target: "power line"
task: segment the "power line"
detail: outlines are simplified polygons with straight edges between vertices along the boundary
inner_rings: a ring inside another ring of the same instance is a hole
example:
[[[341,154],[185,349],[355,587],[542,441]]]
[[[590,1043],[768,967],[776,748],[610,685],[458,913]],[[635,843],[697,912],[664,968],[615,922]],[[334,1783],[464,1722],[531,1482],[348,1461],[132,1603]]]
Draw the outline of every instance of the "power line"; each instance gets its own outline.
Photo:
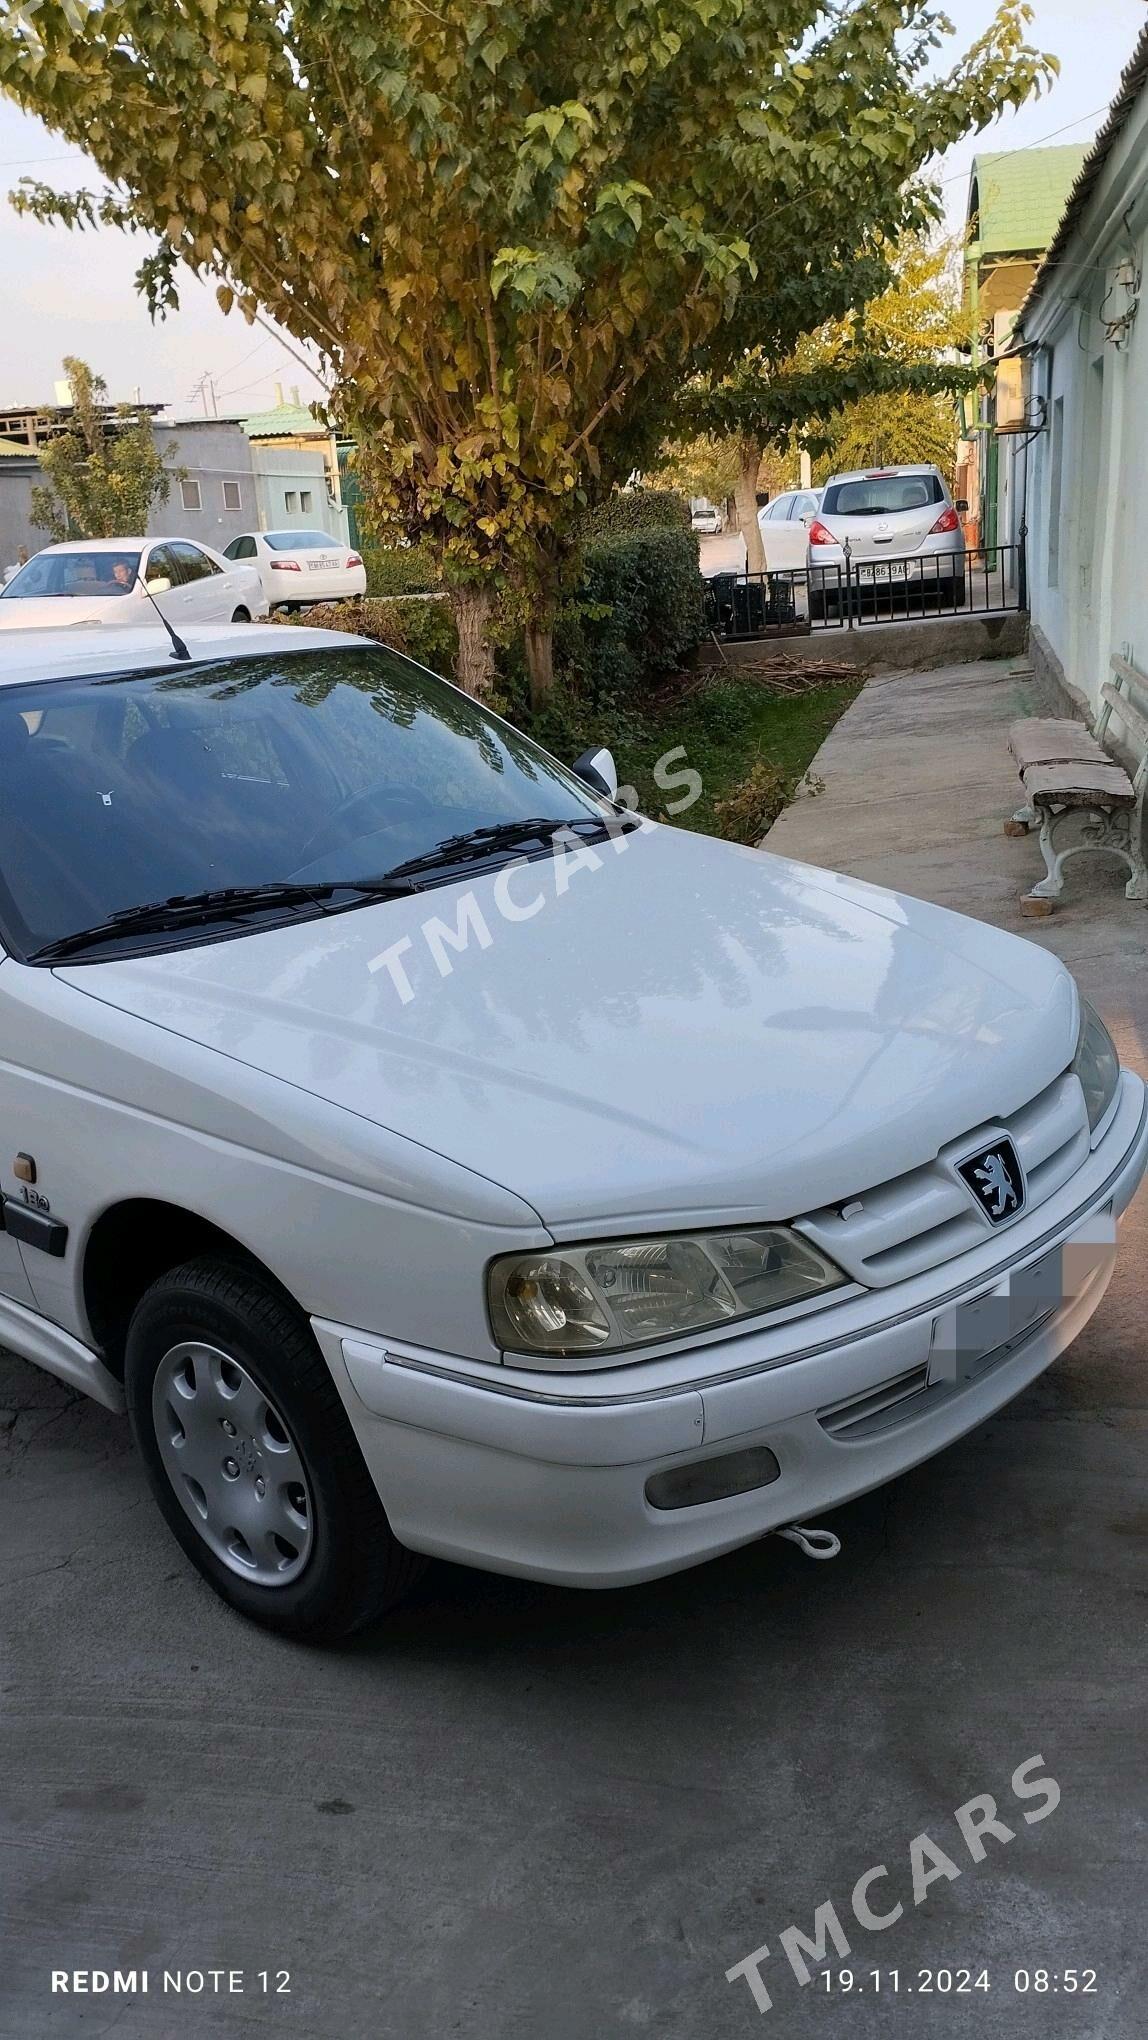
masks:
[[[1027,144],[1023,144],[1015,150],[998,152],[1002,154],[1015,154],[1028,152],[1045,144],[1071,129],[1096,118],[1108,111],[1110,102],[1106,101],[1103,105],[1094,110]],[[965,179],[969,173],[966,169],[940,181],[943,187]]]
[[[33,169],[45,164],[78,158],[91,162],[78,149],[72,149],[66,152],[29,159],[22,158],[0,159],[0,169],[20,168]],[[104,175],[99,169],[97,164],[91,165],[98,175]]]

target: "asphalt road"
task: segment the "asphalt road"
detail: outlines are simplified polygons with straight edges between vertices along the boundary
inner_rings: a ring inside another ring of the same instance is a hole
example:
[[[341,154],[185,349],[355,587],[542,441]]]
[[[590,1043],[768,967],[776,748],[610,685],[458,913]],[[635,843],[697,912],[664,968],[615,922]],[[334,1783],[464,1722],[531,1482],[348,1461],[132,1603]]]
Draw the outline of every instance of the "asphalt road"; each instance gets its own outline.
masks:
[[[0,1367],[0,2036],[283,2035],[329,2040],[582,2040],[608,2035],[707,2040],[743,2035],[1063,2036],[1124,2040],[1143,2033],[1148,1982],[1140,1903],[1146,1824],[1145,1202],[1140,1199],[1110,1297],[1075,1349],[999,1417],[930,1464],[830,1518],[845,1547],[833,1564],[812,1564],[777,1539],[655,1586],[590,1597],[439,1567],[387,1630],[333,1655],[298,1651],[241,1624],[192,1575],[151,1506],[123,1424],[11,1357]],[[1008,914],[1033,846],[999,837],[991,804],[1001,790],[985,673],[926,700],[944,676],[867,690],[824,754],[825,808],[801,802],[781,826],[849,862],[857,804],[834,790],[867,743],[908,782],[946,715],[953,731],[950,786],[967,785],[961,863],[923,796],[897,827],[880,781],[858,845],[889,863],[915,855],[919,890],[955,888],[991,917]],[[1062,945],[1139,1060],[1145,1044],[1144,919],[1109,886],[1035,931]],[[854,1990],[798,1981],[781,1938],[831,1900],[848,1935]],[[52,1970],[137,1971],[134,1994],[53,1995]],[[1059,1788],[1059,1804],[1031,1825],[1009,1781],[1035,1756]],[[1006,1829],[973,1861],[953,1813],[988,1792]],[[726,1971],[764,1944],[768,2015]],[[885,1930],[858,1929],[849,1905],[857,1880],[884,1864],[867,1895]],[[913,1905],[913,1853],[932,1879]]]

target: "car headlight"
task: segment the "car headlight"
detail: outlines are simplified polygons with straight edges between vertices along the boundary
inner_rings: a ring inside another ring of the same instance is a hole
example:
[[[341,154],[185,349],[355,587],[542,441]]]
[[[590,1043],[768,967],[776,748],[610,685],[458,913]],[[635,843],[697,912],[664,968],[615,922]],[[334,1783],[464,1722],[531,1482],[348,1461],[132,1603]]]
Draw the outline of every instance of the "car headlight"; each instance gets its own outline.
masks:
[[[1076,1051],[1071,1068],[1080,1080],[1084,1094],[1090,1129],[1094,1133],[1105,1117],[1115,1097],[1120,1076],[1119,1057],[1106,1027],[1090,1004],[1082,999],[1080,1028]]]
[[[490,1266],[488,1281],[490,1314],[497,1343],[508,1350],[559,1356],[613,1351],[709,1329],[768,1312],[842,1285],[848,1278],[832,1261],[799,1235],[780,1225],[745,1230],[651,1236],[502,1257]]]

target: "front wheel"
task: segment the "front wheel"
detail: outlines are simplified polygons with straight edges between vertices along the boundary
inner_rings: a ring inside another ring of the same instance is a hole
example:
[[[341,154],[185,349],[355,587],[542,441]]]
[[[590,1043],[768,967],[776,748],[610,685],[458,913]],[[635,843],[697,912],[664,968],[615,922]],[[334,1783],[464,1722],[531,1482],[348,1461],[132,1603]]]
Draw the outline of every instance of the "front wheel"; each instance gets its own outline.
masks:
[[[247,623],[251,621],[250,613],[245,607],[239,607],[233,613],[231,619],[232,623]]]
[[[130,1322],[124,1380],[132,1426],[158,1506],[187,1555],[220,1596],[241,1613],[275,1631],[308,1642],[334,1642],[382,1615],[401,1598],[426,1566],[394,1538],[330,1375],[304,1318],[266,1278],[240,1265],[205,1257],[165,1274],[146,1291]]]

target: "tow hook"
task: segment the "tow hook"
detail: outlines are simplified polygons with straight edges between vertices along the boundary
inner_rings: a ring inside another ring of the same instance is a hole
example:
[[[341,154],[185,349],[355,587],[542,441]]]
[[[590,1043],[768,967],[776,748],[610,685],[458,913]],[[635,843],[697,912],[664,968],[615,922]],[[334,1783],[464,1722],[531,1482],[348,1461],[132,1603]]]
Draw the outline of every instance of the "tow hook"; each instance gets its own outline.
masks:
[[[841,1551],[841,1541],[835,1534],[827,1530],[795,1524],[775,1530],[772,1534],[792,1542],[811,1560],[826,1561],[835,1558]]]

